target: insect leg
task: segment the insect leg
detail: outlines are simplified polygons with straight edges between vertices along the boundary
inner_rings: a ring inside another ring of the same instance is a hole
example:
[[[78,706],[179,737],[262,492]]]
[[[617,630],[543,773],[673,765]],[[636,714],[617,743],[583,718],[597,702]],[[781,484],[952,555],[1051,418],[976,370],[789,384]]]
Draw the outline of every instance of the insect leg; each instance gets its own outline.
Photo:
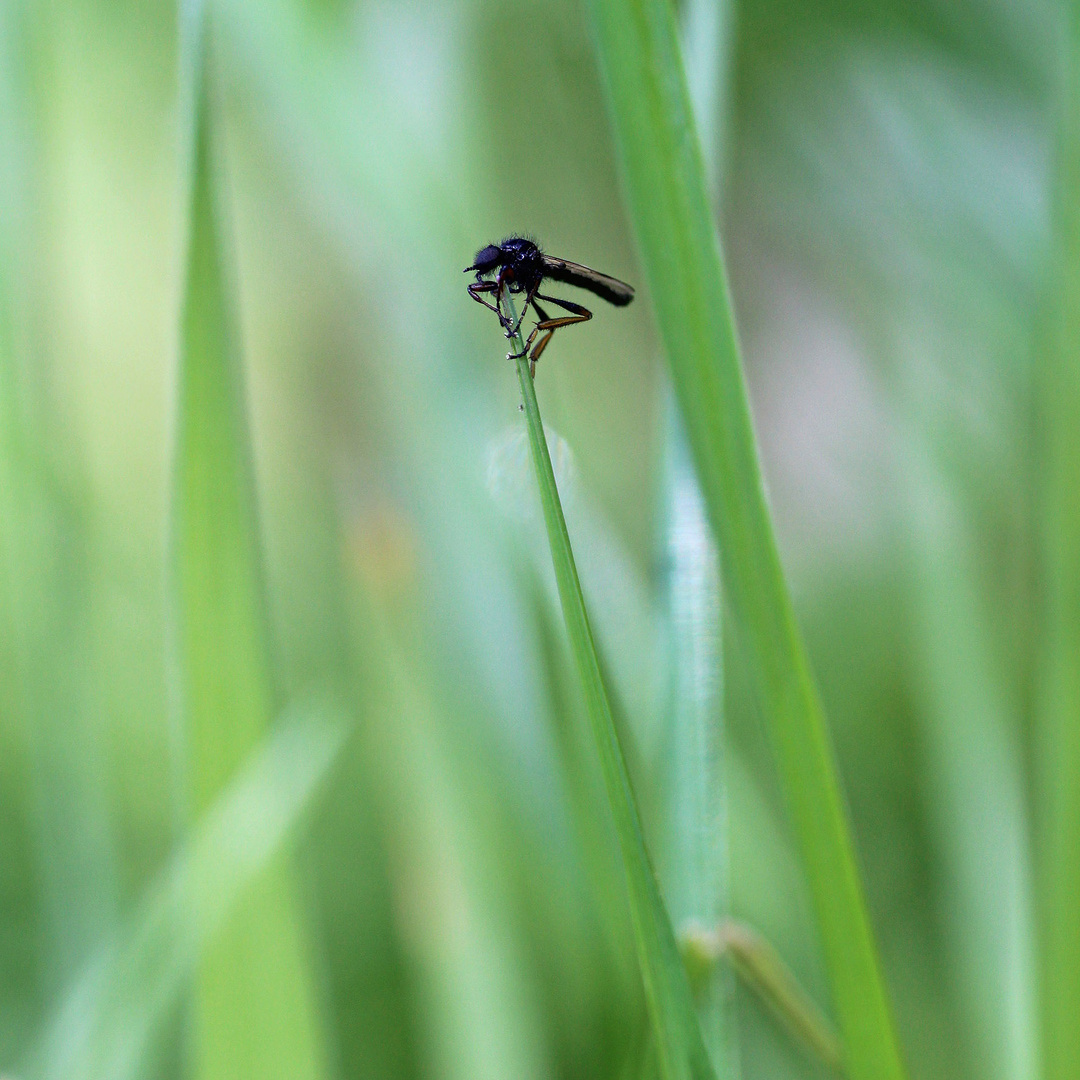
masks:
[[[533,309],[539,320],[536,327],[534,327],[525,342],[523,350],[519,352],[508,354],[507,359],[517,359],[527,354],[538,333],[540,322],[548,320],[548,315],[539,305],[534,296],[532,302]]]
[[[498,283],[494,281],[478,281],[468,284],[467,289],[468,293],[474,300],[493,311],[499,316],[501,324],[504,320],[502,314],[497,305],[498,300],[494,306],[478,294],[495,292],[497,287]]]
[[[537,294],[540,282],[538,280],[528,291],[520,313],[515,323],[511,326],[504,322],[507,338],[512,337],[518,332],[521,323],[525,317],[531,303],[535,308],[534,298]]]
[[[553,330],[559,327],[590,320],[593,312],[583,306],[572,302],[537,293],[533,302],[534,309],[541,315],[542,320],[536,327],[537,331]],[[554,304],[570,312],[571,316],[563,316],[552,319],[548,318],[536,302],[535,299],[540,299]]]
[[[512,333],[510,320],[503,312],[501,303],[504,286],[504,279],[502,270],[500,270],[498,277],[492,281],[478,280],[469,284],[466,289],[474,300],[496,313],[501,325],[510,337]],[[481,293],[492,293],[496,296],[494,305],[482,297]]]
[[[526,349],[538,334],[542,335],[530,354],[530,371],[534,376],[536,364],[540,356],[549,343],[556,329],[566,326],[590,320],[593,314],[589,309],[577,304],[537,293],[537,297],[557,305],[570,312],[570,315],[549,319],[534,299],[533,306],[542,317],[530,336]]]

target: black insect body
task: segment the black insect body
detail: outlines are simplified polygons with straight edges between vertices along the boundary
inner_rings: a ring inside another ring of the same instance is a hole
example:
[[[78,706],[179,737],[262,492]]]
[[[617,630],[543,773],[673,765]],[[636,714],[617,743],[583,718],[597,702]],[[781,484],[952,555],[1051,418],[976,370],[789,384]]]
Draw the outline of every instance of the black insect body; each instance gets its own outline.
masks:
[[[626,306],[634,298],[634,289],[628,284],[579,264],[545,255],[534,241],[520,236],[511,236],[498,245],[489,245],[476,252],[473,265],[465,269],[466,273],[475,272],[476,280],[468,285],[468,292],[473,299],[496,313],[507,337],[515,335],[531,304],[538,319],[521,352],[508,354],[513,360],[529,353],[530,371],[535,376],[535,364],[558,328],[591,319],[593,313],[584,306],[540,293],[540,285],[547,279],[586,289],[615,306]],[[521,312],[516,322],[503,313],[501,304],[504,291],[526,294]],[[541,300],[558,306],[570,314],[551,318],[540,304]],[[494,293],[494,305],[485,297]]]

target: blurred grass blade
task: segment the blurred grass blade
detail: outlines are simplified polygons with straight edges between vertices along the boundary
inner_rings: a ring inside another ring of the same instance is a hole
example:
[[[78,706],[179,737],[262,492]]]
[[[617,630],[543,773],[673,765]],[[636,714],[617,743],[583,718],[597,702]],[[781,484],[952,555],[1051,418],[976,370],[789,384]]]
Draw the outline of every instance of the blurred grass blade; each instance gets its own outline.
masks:
[[[462,721],[446,714],[412,655],[401,646],[383,610],[375,603],[371,579],[361,572],[352,591],[357,652],[364,686],[363,749],[370,766],[371,786],[392,853],[390,872],[397,928],[410,963],[418,1013],[411,1023],[417,1027],[426,1075],[435,1080],[543,1080],[549,1071],[513,924],[502,885],[509,868],[495,855],[500,846],[491,828],[496,816],[486,786],[483,752],[473,743],[465,760],[456,752],[446,734]]]
[[[730,92],[735,35],[736,0],[688,0],[684,8],[681,33],[689,92],[703,156],[707,189],[714,197],[724,189],[725,166],[728,159],[727,137],[731,117]]]
[[[16,226],[24,217],[24,156],[22,146],[19,101],[23,91],[19,60],[22,37],[16,10],[6,4],[0,11],[0,448],[9,455],[14,443],[19,412],[16,406],[18,390],[14,352],[13,318],[15,270],[20,244]]]
[[[1037,399],[1040,410],[1041,455],[1036,468],[1041,498],[1043,612],[1038,726],[1039,774],[1038,780],[1041,983],[1042,1054],[1045,1080],[1065,1080],[1080,1075],[1080,856],[1080,542],[1080,178],[1080,3],[1067,4],[1068,31],[1064,93],[1059,117],[1054,251],[1049,331],[1037,371]]]
[[[263,746],[257,748],[203,818],[190,842],[179,852],[159,881],[150,888],[133,916],[111,942],[103,947],[68,989],[33,1058],[18,1074],[50,1080],[122,1080],[145,1075],[144,1054],[176,1002],[202,944],[223,925],[238,897],[275,857],[329,770],[344,740],[345,724],[309,708],[284,720]]]
[[[687,978],[644,841],[639,814],[603,682],[554,475],[527,357],[519,356],[517,364],[535,470],[557,584],[571,650],[583,690],[585,707],[601,767],[607,798],[620,845],[639,960],[661,1076],[666,1080],[710,1080],[715,1076],[702,1039]],[[525,352],[520,330],[514,340],[515,352]]]
[[[725,960],[737,971],[745,984],[752,989],[796,1039],[833,1071],[842,1070],[842,1052],[840,1043],[831,1025],[776,951],[766,940],[747,925],[727,919],[713,929],[693,928],[681,938],[689,969],[696,972],[716,965],[718,961]]]
[[[178,690],[187,754],[188,799],[193,816],[205,812],[265,731],[274,707],[254,486],[245,419],[242,373],[215,193],[210,79],[199,49],[205,39],[197,12],[188,11],[190,39],[181,78],[191,89],[193,130],[190,223],[182,314],[172,520]],[[325,1073],[319,1014],[289,859],[282,852],[250,886],[227,925],[202,951],[196,980],[195,1073],[202,1080],[250,1077],[311,1080]]]
[[[34,885],[42,908],[33,946],[42,966],[36,976],[50,992],[58,990],[84,962],[95,942],[115,925],[119,903],[115,825],[110,812],[104,732],[84,697],[80,676],[86,650],[88,581],[85,521],[67,483],[62,484],[48,440],[50,401],[31,392],[38,342],[29,343],[33,311],[42,298],[33,269],[41,241],[30,179],[39,145],[31,117],[41,78],[26,53],[35,33],[35,14],[26,4],[0,6],[0,722],[6,742],[0,749],[11,769],[2,780],[10,795],[23,785],[14,779],[25,766],[35,861]]]
[[[660,864],[665,898],[677,931],[692,923],[712,927],[730,914],[728,821],[724,771],[720,566],[677,412],[669,393],[665,469],[666,492],[667,642],[669,691],[666,698],[665,783],[663,789],[664,844]],[[703,1037],[717,1072],[735,1076],[738,1061],[733,1018],[733,986],[729,969],[715,964],[697,995]]]
[[[784,792],[812,892],[849,1072],[853,1080],[897,1080],[904,1075],[824,718],[794,618],[765,502],[724,270],[704,184],[704,174],[681,65],[673,12],[667,0],[591,0],[589,7],[621,157],[630,210],[703,493],[724,562],[725,581],[770,728]]]
[[[678,934],[691,924],[713,926],[730,915],[730,867],[726,781],[725,772],[721,568],[677,405],[669,386],[665,394],[665,543],[668,688],[666,703],[665,783],[663,794],[664,842],[659,863],[664,896]],[[682,30],[691,102],[701,137],[709,191],[716,192],[726,153],[724,134],[728,117],[733,4],[725,0],[690,0],[684,10]],[[717,1072],[734,1077],[740,1073],[734,1014],[734,977],[728,965],[712,965],[695,994],[704,1041]]]
[[[932,452],[912,436],[905,472],[910,477],[911,501],[905,517],[911,531],[917,571],[913,591],[916,656],[925,687],[926,707],[919,710],[927,791],[926,819],[940,854],[942,926],[963,1027],[956,1037],[973,1074],[991,1080],[1034,1080],[1037,1074],[1033,939],[1028,822],[1024,802],[1020,755],[988,632],[993,624],[979,590],[975,540]]]

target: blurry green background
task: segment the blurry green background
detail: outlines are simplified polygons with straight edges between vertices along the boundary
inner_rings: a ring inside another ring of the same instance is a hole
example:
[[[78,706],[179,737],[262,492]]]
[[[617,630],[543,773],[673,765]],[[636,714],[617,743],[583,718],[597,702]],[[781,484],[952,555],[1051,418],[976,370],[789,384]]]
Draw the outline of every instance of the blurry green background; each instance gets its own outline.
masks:
[[[655,856],[661,866],[670,651],[667,381],[628,225],[585,15],[574,1],[221,0],[213,5],[226,247],[238,307],[279,701],[328,719],[344,743],[287,742],[287,765],[254,780],[243,822],[272,849],[287,830],[331,1077],[636,1078],[647,1026],[613,839],[592,798],[576,688],[563,643],[511,365],[494,318],[467,298],[462,270],[478,247],[515,231],[639,286],[638,303],[557,335],[537,370],[539,402],[554,433],[572,537]],[[769,491],[786,567],[834,735],[900,1035],[913,1077],[1029,1079],[1034,1058],[1028,787],[1034,653],[1031,371],[1050,230],[1054,10],[1018,0],[747,0],[716,22],[715,193]],[[178,330],[187,214],[178,79],[178,13],[169,3],[0,2],[0,956],[0,1070],[6,1075],[181,1076],[186,1070],[188,949],[163,917],[184,838],[182,737],[175,721],[168,558]],[[724,634],[723,695],[730,910],[770,939],[825,1011],[829,1005],[809,909],[736,635]],[[743,1077],[827,1076],[742,987],[734,1000]],[[222,876],[236,852],[211,848],[202,888],[228,898]],[[106,1048],[93,1067],[69,1064],[96,1039]]]

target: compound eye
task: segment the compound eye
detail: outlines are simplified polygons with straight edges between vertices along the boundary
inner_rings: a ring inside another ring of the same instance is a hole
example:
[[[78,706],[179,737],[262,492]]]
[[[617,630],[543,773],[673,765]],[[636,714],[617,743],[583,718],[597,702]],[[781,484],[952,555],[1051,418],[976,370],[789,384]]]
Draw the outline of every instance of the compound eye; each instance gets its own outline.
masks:
[[[474,264],[468,269],[478,271],[482,273],[486,273],[497,268],[502,263],[502,253],[499,247],[495,245],[488,245],[477,252],[474,258]]]

